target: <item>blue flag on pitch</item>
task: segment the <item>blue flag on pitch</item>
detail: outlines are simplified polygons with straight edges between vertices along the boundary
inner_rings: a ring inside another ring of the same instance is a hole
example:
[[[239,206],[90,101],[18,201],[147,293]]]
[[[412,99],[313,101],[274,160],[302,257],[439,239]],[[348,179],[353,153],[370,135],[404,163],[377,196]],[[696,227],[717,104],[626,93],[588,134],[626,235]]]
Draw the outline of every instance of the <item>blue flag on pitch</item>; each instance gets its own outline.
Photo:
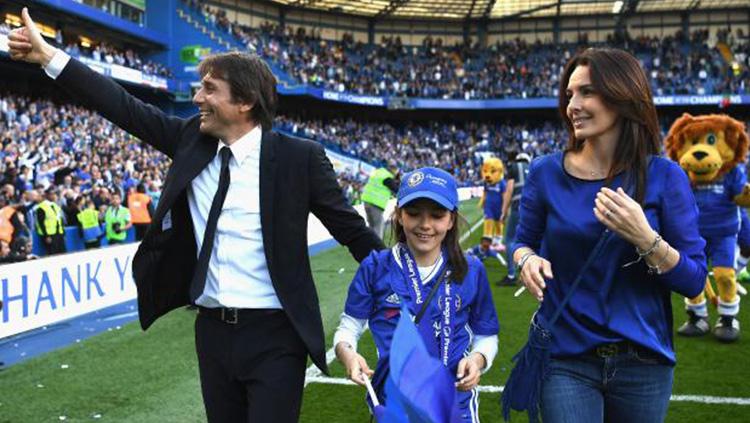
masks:
[[[454,381],[448,370],[439,359],[429,354],[422,338],[411,319],[409,311],[402,307],[401,317],[392,339],[389,362],[391,367],[385,383],[387,405],[376,407],[374,413],[378,423],[444,423],[457,421],[458,414],[455,402],[456,392]]]

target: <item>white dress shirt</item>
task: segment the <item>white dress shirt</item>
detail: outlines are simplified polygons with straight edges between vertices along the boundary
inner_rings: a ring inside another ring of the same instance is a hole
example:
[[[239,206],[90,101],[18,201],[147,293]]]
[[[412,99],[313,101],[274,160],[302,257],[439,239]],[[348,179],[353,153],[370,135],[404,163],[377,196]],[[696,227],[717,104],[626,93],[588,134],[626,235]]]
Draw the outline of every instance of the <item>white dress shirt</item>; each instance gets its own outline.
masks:
[[[195,303],[207,307],[220,307],[278,309],[282,308],[272,284],[266,261],[260,217],[260,193],[259,188],[261,127],[257,126],[231,145],[232,157],[229,162],[230,184],[217,224],[216,236],[209,263],[204,291]],[[219,149],[227,145],[219,141],[216,156],[191,183],[187,193],[199,254],[206,228],[210,208],[218,186],[221,164]]]

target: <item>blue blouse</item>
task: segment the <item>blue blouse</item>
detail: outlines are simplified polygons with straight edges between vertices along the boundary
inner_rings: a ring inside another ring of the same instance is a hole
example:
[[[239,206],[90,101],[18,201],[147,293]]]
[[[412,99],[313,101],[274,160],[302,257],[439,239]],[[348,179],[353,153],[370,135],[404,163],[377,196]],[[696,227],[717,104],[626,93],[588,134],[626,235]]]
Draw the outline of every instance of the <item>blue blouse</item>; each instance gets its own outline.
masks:
[[[671,362],[675,362],[672,334],[671,290],[690,298],[700,293],[704,286],[707,275],[704,241],[698,233],[698,210],[687,176],[675,162],[659,157],[652,157],[647,172],[647,184],[643,208],[649,223],[681,255],[678,264],[671,270],[660,275],[649,275],[644,261],[625,268],[621,266],[637,258],[634,246],[615,234],[611,234],[609,241],[590,267],[553,329],[552,355],[558,357],[579,355],[601,344],[628,340],[660,354]],[[566,173],[563,164],[564,153],[559,152],[535,160],[531,165],[520,203],[520,219],[513,248],[528,247],[551,262],[554,278],[546,282],[546,292],[539,312],[550,319],[605,228],[593,214],[595,196],[604,185],[604,180],[583,180]],[[623,174],[615,177],[610,187],[615,189],[623,185]]]

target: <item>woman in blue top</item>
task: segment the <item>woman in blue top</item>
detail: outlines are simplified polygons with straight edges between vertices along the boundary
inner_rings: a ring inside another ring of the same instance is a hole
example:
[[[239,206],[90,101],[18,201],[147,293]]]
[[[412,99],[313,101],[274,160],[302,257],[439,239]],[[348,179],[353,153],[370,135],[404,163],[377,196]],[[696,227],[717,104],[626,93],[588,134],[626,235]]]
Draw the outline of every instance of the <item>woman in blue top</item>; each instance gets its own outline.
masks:
[[[519,224],[513,256],[526,289],[541,302],[538,312],[549,319],[573,282],[603,230],[612,231],[609,241],[591,265],[552,329],[551,364],[541,392],[541,410],[544,422],[659,422],[665,419],[672,387],[675,358],[672,336],[671,290],[690,298],[702,291],[707,273],[703,239],[698,235],[698,212],[687,177],[677,164],[657,156],[660,142],[656,111],[647,79],[636,58],[621,50],[589,48],[569,61],[561,77],[559,109],[570,136],[565,152],[546,156],[533,162],[522,194]]]
[[[455,180],[445,171],[430,167],[419,169],[405,176],[401,183],[393,221],[394,235],[398,242],[393,248],[371,253],[362,263],[350,286],[340,325],[334,337],[335,354],[346,368],[350,379],[358,384],[363,385],[362,372],[369,376],[374,374],[373,385],[380,400],[387,405],[384,389],[392,337],[400,316],[402,300],[413,316],[418,315],[424,306],[423,317],[417,326],[428,350],[445,364],[456,377],[457,403],[463,422],[478,422],[478,393],[476,389],[481,373],[489,369],[497,350],[498,323],[484,267],[476,258],[464,256],[459,244],[458,217],[458,195]],[[379,353],[375,373],[371,370],[363,357],[356,350],[358,340],[368,323]],[[443,313],[443,298],[454,298],[448,313]],[[449,325],[450,331],[443,330],[443,325]]]

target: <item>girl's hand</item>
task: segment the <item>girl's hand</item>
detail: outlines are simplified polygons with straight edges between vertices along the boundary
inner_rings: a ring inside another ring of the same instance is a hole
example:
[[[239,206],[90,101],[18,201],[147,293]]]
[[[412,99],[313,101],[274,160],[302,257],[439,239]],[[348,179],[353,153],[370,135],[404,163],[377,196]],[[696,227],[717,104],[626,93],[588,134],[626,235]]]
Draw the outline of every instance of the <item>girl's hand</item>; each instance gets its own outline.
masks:
[[[365,386],[364,380],[362,376],[363,372],[368,377],[372,377],[374,372],[368,366],[364,357],[354,351],[348,344],[349,343],[340,342],[336,347],[337,356],[346,369],[348,378],[360,386]]]
[[[469,391],[478,385],[481,375],[481,370],[486,367],[486,362],[483,355],[475,352],[464,358],[459,362],[457,369],[457,377],[456,388],[461,391]]]
[[[547,260],[535,254],[528,258],[521,269],[520,275],[520,279],[530,294],[534,296],[539,302],[543,301],[544,292],[543,292],[546,287],[545,279],[549,279],[553,278],[551,263]]]
[[[615,191],[605,187],[596,195],[594,213],[597,219],[609,229],[630,243],[643,250],[648,249],[656,236],[639,204],[620,188]]]

